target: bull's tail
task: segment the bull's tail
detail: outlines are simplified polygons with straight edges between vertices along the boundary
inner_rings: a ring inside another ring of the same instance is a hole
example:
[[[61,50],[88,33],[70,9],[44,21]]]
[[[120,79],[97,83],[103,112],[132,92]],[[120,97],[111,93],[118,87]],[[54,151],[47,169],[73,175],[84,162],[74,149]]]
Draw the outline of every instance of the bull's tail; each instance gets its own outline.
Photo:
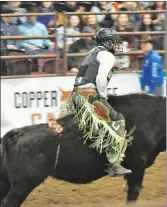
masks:
[[[5,161],[6,163],[6,154],[2,144],[0,144],[0,167],[1,165],[0,170],[0,204],[1,202],[5,196],[6,196],[10,189],[10,184],[8,175],[6,166]]]
[[[2,143],[0,143],[0,177],[0,201],[7,195],[10,189],[10,184],[8,175],[7,164],[8,157],[7,156],[9,152],[11,144],[12,146],[16,144],[19,136],[20,136],[22,132],[18,129],[15,129],[8,132],[4,135],[2,139],[0,138]]]
[[[7,153],[11,145],[13,146],[14,145],[17,143],[18,139],[22,134],[23,132],[18,128],[19,129],[15,129],[11,130],[8,132],[3,136],[3,140],[2,144],[6,152],[7,150]]]

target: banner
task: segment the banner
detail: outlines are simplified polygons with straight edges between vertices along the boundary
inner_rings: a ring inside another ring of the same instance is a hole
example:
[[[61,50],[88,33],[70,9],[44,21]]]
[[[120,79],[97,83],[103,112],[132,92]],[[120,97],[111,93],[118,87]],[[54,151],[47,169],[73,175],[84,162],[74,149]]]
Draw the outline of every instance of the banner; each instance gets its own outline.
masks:
[[[38,78],[31,78],[9,79],[2,79],[1,82],[1,137],[8,131],[14,128],[20,127],[33,124],[46,123],[49,118],[53,116],[57,116],[59,112],[60,105],[68,96],[73,88],[75,77],[40,77]]]
[[[9,79],[2,79],[1,82],[1,137],[8,131],[12,129],[29,125],[42,123],[46,123],[50,117],[57,117],[61,105],[67,98],[71,92],[73,88],[75,77],[73,76],[63,76],[61,77],[45,77]],[[118,95],[140,92],[140,86],[138,74],[134,73],[124,74],[114,74],[108,86],[108,93]]]
[[[137,93],[141,91],[140,86],[139,75],[135,73],[123,73],[119,74],[114,74],[110,81],[108,85],[108,94],[121,95],[133,93]]]

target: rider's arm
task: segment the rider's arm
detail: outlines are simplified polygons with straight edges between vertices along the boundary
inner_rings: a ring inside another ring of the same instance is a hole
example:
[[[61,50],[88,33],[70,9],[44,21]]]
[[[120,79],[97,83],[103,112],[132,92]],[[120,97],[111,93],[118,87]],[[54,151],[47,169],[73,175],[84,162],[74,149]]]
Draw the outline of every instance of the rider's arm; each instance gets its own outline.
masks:
[[[96,79],[96,84],[98,92],[102,97],[107,98],[107,83],[108,85],[107,77],[110,70],[111,70],[115,63],[115,58],[113,54],[109,52],[105,51],[100,51],[97,55],[97,60],[100,64],[98,73]]]

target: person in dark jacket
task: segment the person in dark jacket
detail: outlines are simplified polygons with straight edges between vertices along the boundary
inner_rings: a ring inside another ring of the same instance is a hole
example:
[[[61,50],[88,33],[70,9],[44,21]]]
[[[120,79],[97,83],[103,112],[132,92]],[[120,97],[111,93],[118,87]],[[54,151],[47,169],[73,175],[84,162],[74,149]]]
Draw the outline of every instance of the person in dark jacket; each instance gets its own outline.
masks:
[[[8,1],[8,4],[11,4],[15,9],[17,13],[27,13],[26,9],[21,7],[21,3],[23,2],[20,1]],[[26,22],[27,18],[26,16],[22,16],[18,17],[13,17],[13,24],[19,25],[25,22]]]
[[[76,41],[69,46],[69,53],[83,53],[87,52],[93,48],[96,44],[91,38],[92,37],[82,37],[82,38]],[[78,72],[79,70],[80,65],[82,64],[84,58],[83,56],[81,57],[70,57],[68,60],[68,69],[72,72]],[[86,26],[84,27],[82,32],[85,33],[92,33],[94,32],[92,28],[88,26]]]
[[[17,36],[19,35],[19,31],[17,27],[17,25],[13,24],[13,17],[2,17],[0,23],[1,31],[1,36]],[[0,49],[1,56],[8,56],[9,54],[9,50],[15,50],[19,48],[20,46],[20,41],[18,40],[1,40],[1,51]],[[1,63],[1,72],[0,72],[2,76],[7,75],[9,75],[11,72],[11,66],[7,60],[2,60]],[[2,14],[9,13],[15,13],[16,11],[13,5],[8,4],[4,4],[2,5],[1,6],[1,12]]]
[[[143,61],[142,68],[141,88],[142,89],[141,93],[147,93],[149,94],[163,96],[164,94],[164,89],[163,82],[164,84],[163,69],[163,60],[161,56],[153,49],[153,40],[151,36],[147,35],[143,35],[141,41],[140,40],[142,50],[145,54]]]
[[[98,46],[97,46],[90,50],[84,59],[82,63],[76,78],[73,92],[71,97],[75,107],[77,115],[77,122],[81,130],[82,128],[84,132],[88,132],[84,136],[86,140],[93,142],[90,147],[94,148],[101,153],[106,153],[106,156],[109,162],[108,175],[111,176],[118,176],[130,174],[132,170],[129,170],[121,166],[121,162],[123,159],[126,148],[127,147],[128,139],[126,139],[125,120],[123,115],[117,112],[108,104],[107,99],[107,86],[111,78],[113,73],[113,69],[115,61],[114,53],[121,49],[121,43],[116,31],[112,29],[108,28],[101,28],[96,34],[93,38]],[[70,98],[69,101],[70,104]]]
[[[152,20],[153,20],[152,22],[154,27],[154,31],[165,31],[166,29],[165,23],[166,21],[166,17],[165,13],[161,13],[157,12],[152,14]],[[163,47],[162,41],[163,43],[163,35],[158,35],[154,36],[154,49],[157,50],[161,50],[165,49]],[[153,5],[150,6],[146,9],[151,10],[164,10],[166,9],[166,5],[165,1],[155,1]]]
[[[13,18],[15,17],[2,17],[1,20],[0,25],[1,23],[2,34],[0,35],[5,36],[19,36],[20,34],[19,30],[17,26],[18,25],[13,24]],[[21,41],[17,40],[6,40],[6,44],[8,49],[18,49],[20,46]],[[1,13],[3,14],[8,13],[15,13],[16,11],[14,7],[12,6],[14,5],[9,4],[6,4],[2,5],[1,9]]]

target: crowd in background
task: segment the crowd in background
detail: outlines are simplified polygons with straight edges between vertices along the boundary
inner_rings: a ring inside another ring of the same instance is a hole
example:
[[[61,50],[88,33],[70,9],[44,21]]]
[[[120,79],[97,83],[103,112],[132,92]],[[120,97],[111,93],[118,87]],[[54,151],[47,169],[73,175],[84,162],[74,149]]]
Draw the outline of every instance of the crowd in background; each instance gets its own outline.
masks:
[[[31,3],[16,1],[11,1],[7,2],[1,2],[2,10],[1,8],[1,13],[28,13],[26,12],[35,13],[57,12],[57,15],[49,16],[33,16],[25,17],[27,16],[17,17],[1,17],[1,34],[6,36],[10,35],[14,36],[16,35],[27,36],[40,35],[44,36],[50,34],[57,34],[56,40],[42,39],[14,40],[7,40],[5,44],[9,50],[20,50],[27,54],[33,55],[35,54],[50,53],[54,53],[56,46],[59,58],[63,58],[64,44],[64,38],[63,11],[70,12],[106,12],[127,11],[160,10],[165,9],[166,3],[165,1],[158,1],[152,2],[148,1],[128,2],[130,1],[122,2],[113,1],[91,2],[78,2],[74,1],[66,2],[52,2],[48,1]],[[150,31],[165,31],[165,13],[143,14],[114,14],[101,15],[86,15],[78,16],[74,14],[68,17],[66,15],[66,34],[90,33],[95,32],[102,27],[114,28],[118,32]],[[80,53],[87,52],[95,46],[95,42],[89,37],[72,37],[66,39],[66,49],[68,53]],[[132,50],[140,49],[140,47],[137,40],[140,40],[140,36],[127,36],[122,36],[124,52]],[[68,71],[77,72],[84,57],[70,57],[68,60]],[[126,69],[130,67],[131,60],[129,56],[120,56],[116,58],[116,65],[121,69]],[[164,48],[163,35],[157,35],[153,37],[154,39],[154,50],[163,50]],[[5,47],[4,45],[1,50]]]

